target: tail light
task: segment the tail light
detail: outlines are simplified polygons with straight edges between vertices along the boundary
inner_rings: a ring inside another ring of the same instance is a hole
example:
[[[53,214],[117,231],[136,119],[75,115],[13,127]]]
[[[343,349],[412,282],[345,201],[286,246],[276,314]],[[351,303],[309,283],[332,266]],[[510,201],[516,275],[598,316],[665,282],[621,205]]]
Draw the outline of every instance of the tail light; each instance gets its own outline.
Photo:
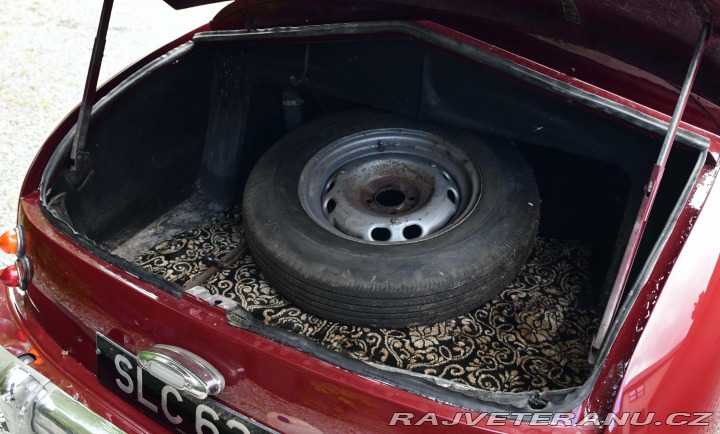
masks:
[[[0,282],[7,286],[14,287],[18,287],[20,284],[20,274],[17,265],[12,265],[3,269],[0,273]]]
[[[15,255],[19,257],[23,257],[25,253],[25,238],[23,229],[19,225],[17,227],[0,235],[0,250],[8,254]]]
[[[17,227],[0,235],[0,250],[8,254],[14,255],[18,258],[14,264],[0,270],[0,282],[4,285],[10,287],[16,287],[22,289],[26,289],[27,285],[31,278],[31,264],[29,259],[25,257],[26,249],[26,239],[22,226]]]
[[[24,257],[18,259],[15,264],[7,267],[0,271],[0,281],[4,285],[10,287],[15,287],[25,290],[32,276],[30,261]]]

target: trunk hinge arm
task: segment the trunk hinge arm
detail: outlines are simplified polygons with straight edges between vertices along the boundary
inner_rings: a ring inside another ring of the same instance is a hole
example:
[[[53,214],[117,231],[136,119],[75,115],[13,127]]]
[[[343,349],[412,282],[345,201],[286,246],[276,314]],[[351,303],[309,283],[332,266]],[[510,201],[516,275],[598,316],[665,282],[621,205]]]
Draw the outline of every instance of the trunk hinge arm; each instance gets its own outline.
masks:
[[[601,348],[623,295],[623,291],[628,279],[650,212],[652,208],[677,131],[689,98],[692,86],[696,77],[700,62],[709,39],[711,25],[707,22],[701,29],[695,49],[673,114],[656,163],[651,172],[649,180],[643,191],[643,197],[636,220],[627,245],[615,280],[611,291],[608,303],[602,317],[598,332],[593,341],[590,357],[590,363],[594,362],[597,351]]]
[[[97,84],[102,61],[112,8],[114,0],[104,0],[97,32],[94,43],[82,101],[80,107],[70,158],[73,162],[69,175],[69,179],[74,187],[80,186],[90,172],[90,163],[88,153],[84,151],[86,144],[92,110],[96,97]]]

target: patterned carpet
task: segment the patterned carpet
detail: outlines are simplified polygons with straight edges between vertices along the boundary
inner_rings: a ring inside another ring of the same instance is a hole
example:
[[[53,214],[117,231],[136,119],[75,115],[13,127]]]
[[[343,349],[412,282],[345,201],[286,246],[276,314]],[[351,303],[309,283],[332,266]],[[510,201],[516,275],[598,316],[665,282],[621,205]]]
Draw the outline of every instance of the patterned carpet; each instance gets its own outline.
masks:
[[[435,376],[491,391],[514,392],[554,390],[578,386],[586,380],[592,368],[587,362],[587,354],[598,323],[595,313],[579,308],[577,297],[588,281],[590,250],[580,242],[539,238],[533,251],[512,285],[487,304],[462,316],[433,325],[394,329],[358,327],[328,321],[303,311],[288,302],[267,284],[250,255],[214,275],[204,286],[212,292],[231,298],[255,317],[269,324],[289,330],[356,359]],[[201,259],[210,253],[218,258],[231,251],[241,239],[241,210],[235,209],[223,213],[212,223],[198,229],[187,231],[161,243],[136,259],[135,263],[170,281],[182,286],[208,268]]]

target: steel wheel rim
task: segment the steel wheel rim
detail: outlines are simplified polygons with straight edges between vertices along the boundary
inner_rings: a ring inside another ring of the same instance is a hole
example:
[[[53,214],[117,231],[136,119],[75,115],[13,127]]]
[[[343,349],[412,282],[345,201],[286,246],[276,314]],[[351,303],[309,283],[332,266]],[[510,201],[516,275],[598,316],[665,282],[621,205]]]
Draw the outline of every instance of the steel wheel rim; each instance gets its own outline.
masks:
[[[481,174],[472,158],[457,144],[441,136],[424,131],[405,129],[374,129],[342,137],[317,152],[306,164],[301,173],[298,185],[300,203],[307,214],[313,221],[333,234],[353,241],[370,244],[391,245],[424,241],[451,230],[467,218],[479,201],[482,189]]]

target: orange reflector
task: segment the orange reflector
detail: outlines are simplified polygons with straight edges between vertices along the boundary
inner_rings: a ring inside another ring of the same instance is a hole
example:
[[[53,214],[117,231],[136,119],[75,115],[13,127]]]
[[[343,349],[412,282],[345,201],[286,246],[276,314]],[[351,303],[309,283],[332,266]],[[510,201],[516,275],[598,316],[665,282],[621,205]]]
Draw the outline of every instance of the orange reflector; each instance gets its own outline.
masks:
[[[16,255],[18,251],[18,238],[17,233],[15,229],[3,233],[0,237],[0,250],[8,254]]]
[[[21,280],[19,271],[17,265],[11,265],[0,271],[0,282],[4,285],[10,287],[21,287]]]

